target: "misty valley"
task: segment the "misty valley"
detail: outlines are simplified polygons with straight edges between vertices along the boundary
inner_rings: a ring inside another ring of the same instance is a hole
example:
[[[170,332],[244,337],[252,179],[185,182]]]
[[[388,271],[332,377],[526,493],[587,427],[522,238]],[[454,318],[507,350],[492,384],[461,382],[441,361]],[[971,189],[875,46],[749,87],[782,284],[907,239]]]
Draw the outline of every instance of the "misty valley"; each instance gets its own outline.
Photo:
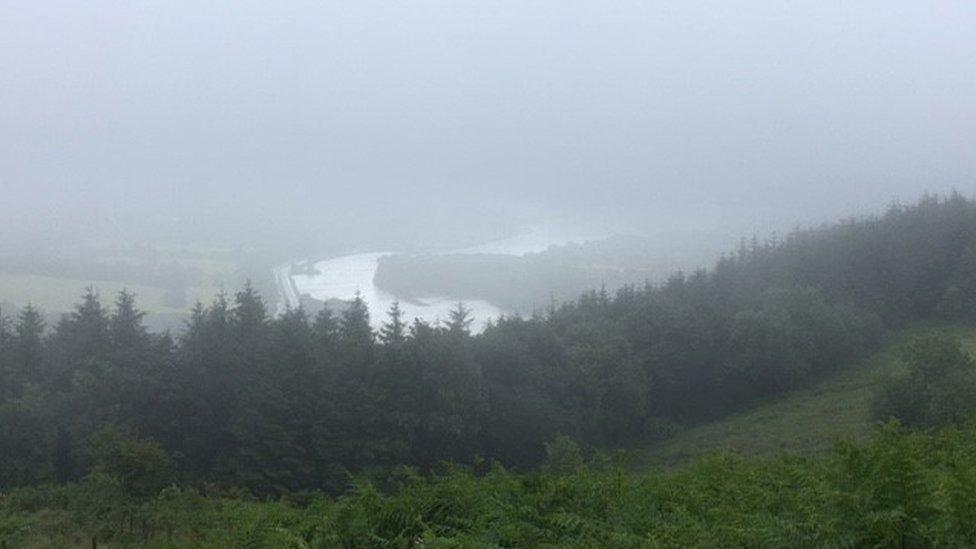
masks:
[[[381,1],[3,0],[0,17],[0,549],[349,549],[976,548],[976,68],[976,1],[696,0]]]
[[[571,239],[537,227],[517,235],[459,249],[422,253],[372,252],[340,256],[319,261],[311,260],[284,263],[274,269],[278,314],[301,307],[312,315],[328,304],[342,310],[359,294],[369,308],[374,328],[379,328],[387,311],[396,302],[409,322],[416,318],[434,324],[447,320],[459,301],[471,313],[473,330],[480,332],[487,323],[502,316],[522,315],[527,316],[540,312],[557,301],[572,299],[586,290],[603,286],[612,291],[626,284],[635,284],[665,277],[664,265],[675,265],[674,251],[652,240],[633,237],[589,238]]]
[[[136,296],[125,289],[110,297],[87,289],[73,309],[52,324],[30,303],[0,319],[0,451],[3,455],[0,535],[7,543],[32,545],[415,546],[450,540],[474,546],[616,544],[636,546],[940,543],[975,543],[969,521],[976,398],[976,200],[953,194],[925,197],[911,206],[892,206],[883,214],[790,233],[785,238],[741,243],[707,269],[580,292],[573,300],[548,298],[530,315],[498,314],[494,305],[468,306],[460,284],[427,303],[381,293],[403,282],[380,281],[383,261],[402,261],[419,295],[426,295],[440,272],[473,268],[485,277],[516,275],[530,285],[532,269],[551,263],[571,274],[621,242],[556,246],[522,255],[471,251],[402,256],[367,253],[314,262],[282,264],[272,272],[298,302],[268,298],[252,283],[194,306],[180,330],[148,330]],[[483,296],[505,303],[485,282]],[[475,311],[487,317],[475,327]]]

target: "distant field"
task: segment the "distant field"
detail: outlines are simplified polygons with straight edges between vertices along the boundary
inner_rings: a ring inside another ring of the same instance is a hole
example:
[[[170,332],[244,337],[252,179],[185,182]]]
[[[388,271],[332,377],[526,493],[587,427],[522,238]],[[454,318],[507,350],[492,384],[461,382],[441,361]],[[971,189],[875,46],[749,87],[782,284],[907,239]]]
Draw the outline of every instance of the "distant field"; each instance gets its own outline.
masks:
[[[230,260],[215,258],[195,258],[163,255],[157,261],[166,262],[177,264],[182,267],[198,269],[207,276],[223,276],[233,272],[236,268],[236,263]],[[136,265],[143,261],[137,258],[121,256],[110,255],[99,257],[100,261],[109,264],[121,264]]]
[[[136,294],[137,303],[142,310],[151,313],[178,313],[186,311],[190,307],[176,308],[166,306],[163,299],[164,289],[155,287],[129,284],[113,281],[92,281],[74,278],[33,275],[14,275],[0,274],[0,298],[21,305],[30,302],[48,312],[68,311],[79,302],[80,297],[88,286],[93,286],[100,294],[104,303],[110,303],[119,291],[126,289]],[[194,287],[187,290],[188,303],[192,304],[197,299],[207,302],[221,290],[217,287]]]
[[[232,291],[236,288],[235,275],[240,265],[233,252],[226,250],[167,249],[163,248],[145,250],[103,244],[92,248],[88,257],[96,271],[113,273],[109,281],[96,275],[88,277],[76,272],[64,275],[52,274],[24,274],[25,271],[0,272],[0,300],[22,306],[29,302],[49,313],[55,314],[71,310],[87,287],[92,286],[97,290],[105,304],[111,303],[119,291],[126,289],[136,294],[138,306],[151,315],[179,316],[189,311],[195,301],[210,302],[223,288]],[[182,269],[193,276],[185,279],[191,283],[180,283],[185,299],[185,306],[175,306],[173,299],[167,300],[165,284],[158,280],[160,272],[174,272]],[[155,278],[145,278],[155,273]]]
[[[902,331],[892,336],[884,348],[861,365],[836,375],[818,384],[720,420],[691,428],[660,444],[637,451],[637,467],[672,467],[705,454],[722,450],[731,450],[746,455],[770,456],[782,452],[802,454],[818,453],[828,450],[840,439],[862,440],[875,424],[870,415],[870,405],[875,387],[887,376],[899,371],[904,366],[898,361],[900,347],[913,337],[938,331],[958,336],[970,352],[976,354],[976,328],[953,327],[918,327]]]

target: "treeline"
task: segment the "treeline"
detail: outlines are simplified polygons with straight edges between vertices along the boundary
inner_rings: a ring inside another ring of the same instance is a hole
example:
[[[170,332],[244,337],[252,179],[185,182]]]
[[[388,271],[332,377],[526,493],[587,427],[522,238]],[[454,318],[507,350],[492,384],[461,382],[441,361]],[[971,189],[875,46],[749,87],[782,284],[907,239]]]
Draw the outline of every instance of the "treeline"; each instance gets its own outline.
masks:
[[[46,481],[75,481],[95,470],[91,437],[107,424],[157,442],[184,481],[197,485],[240,486],[264,495],[313,488],[341,490],[351,472],[409,464],[426,469],[443,460],[469,462],[481,455],[515,467],[533,467],[545,458],[544,444],[562,434],[593,446],[612,446],[666,436],[683,425],[718,417],[852,363],[876,346],[884,326],[931,318],[973,319],[976,299],[976,203],[955,194],[946,198],[927,197],[912,207],[892,207],[885,215],[792,234],[784,240],[750,245],[719,261],[714,270],[675,276],[661,286],[626,287],[612,295],[597,290],[531,318],[499,318],[480,335],[470,335],[468,314],[461,305],[446,323],[435,325],[405,319],[395,308],[380,331],[371,330],[366,304],[358,299],[338,316],[325,309],[313,319],[296,309],[274,319],[253,287],[195,310],[185,330],[176,337],[147,333],[132,296],[123,292],[108,311],[90,291],[76,310],[47,331],[36,310],[28,307],[14,320],[0,324],[0,453],[6,465],[0,471],[0,488]]]
[[[428,476],[404,468],[389,476],[385,485],[357,478],[350,490],[335,499],[312,493],[263,503],[247,497],[230,498],[172,486],[147,496],[132,479],[120,479],[101,470],[78,483],[21,488],[0,499],[0,540],[14,547],[110,546],[115,547],[469,547],[473,548],[524,547],[971,547],[976,543],[976,428],[972,425],[931,434],[906,433],[892,423],[877,431],[872,441],[861,445],[841,444],[830,454],[814,458],[782,457],[762,461],[729,454],[714,455],[672,473],[631,474],[610,459],[598,457],[585,465],[573,445],[553,444],[542,473],[517,474],[491,463],[446,467]],[[103,456],[106,466],[136,452],[152,454],[143,443]]]
[[[422,254],[394,254],[381,257],[373,280],[378,288],[404,299],[421,299],[432,296],[439,296],[462,300],[485,300],[507,311],[531,311],[545,307],[551,300],[562,301],[573,300],[583,292],[603,285],[615,289],[627,284],[660,279],[675,271],[677,265],[701,265],[700,254],[675,250],[673,244],[656,244],[649,239],[634,237],[613,237],[584,243],[571,243],[520,256],[488,253]]]

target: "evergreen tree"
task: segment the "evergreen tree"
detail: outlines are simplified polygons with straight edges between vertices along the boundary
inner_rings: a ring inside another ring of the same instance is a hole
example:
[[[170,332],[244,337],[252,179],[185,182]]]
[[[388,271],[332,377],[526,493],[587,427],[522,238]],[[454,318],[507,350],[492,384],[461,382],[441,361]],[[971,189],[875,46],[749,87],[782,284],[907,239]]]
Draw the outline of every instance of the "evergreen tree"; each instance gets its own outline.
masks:
[[[370,317],[368,307],[358,290],[353,300],[342,314],[342,319],[339,332],[341,340],[344,346],[362,349],[367,349],[373,345],[374,334],[370,324]]]
[[[143,348],[148,342],[147,332],[143,322],[146,313],[135,308],[135,295],[123,289],[118,295],[115,304],[115,309],[110,319],[109,326],[109,333],[113,347],[117,350],[132,350]]]
[[[12,333],[10,327],[10,319],[6,314],[6,312],[0,304],[0,352],[5,351],[9,346]]]
[[[338,341],[340,330],[340,322],[329,307],[325,305],[315,317],[313,324],[313,331],[315,339],[320,345],[329,348],[333,347]]]
[[[186,472],[190,478],[212,482],[223,481],[225,472],[218,467],[233,450],[235,443],[231,431],[231,420],[237,406],[238,386],[241,380],[236,371],[237,342],[231,331],[231,314],[225,293],[221,291],[207,307],[199,303],[194,307],[186,328],[179,338],[175,368],[176,378],[172,384],[173,391],[162,414],[167,418],[166,435],[160,437],[172,452],[183,455],[188,466]]]
[[[75,381],[97,377],[107,366],[106,360],[111,351],[111,339],[109,333],[109,319],[99,300],[98,294],[89,286],[84,294],[81,301],[71,313],[63,316],[52,334],[52,357],[49,378],[60,390],[68,390]]]
[[[1,305],[0,308],[0,402],[2,402],[7,393],[12,393],[16,392],[15,386],[15,371],[16,367],[13,362],[12,340],[12,332],[9,326],[10,322]]]
[[[250,281],[247,281],[243,290],[237,293],[235,297],[235,305],[232,315],[232,320],[240,340],[254,342],[254,338],[262,336],[268,321],[268,313],[262,297],[254,288]]]
[[[384,323],[380,330],[379,337],[380,341],[387,345],[397,345],[405,342],[406,332],[406,325],[403,320],[403,313],[398,300],[395,300],[388,311],[388,321]]]
[[[463,302],[458,302],[454,308],[449,313],[449,318],[447,324],[447,328],[450,333],[457,336],[465,336],[470,334],[470,326],[474,320],[470,315],[471,310],[464,305]]]
[[[29,382],[37,383],[42,381],[44,361],[44,318],[36,307],[29,303],[19,313],[10,343],[10,354],[9,358],[14,377],[18,384]]]
[[[100,301],[98,293],[93,287],[88,287],[82,297],[82,301],[71,314],[61,320],[57,328],[57,335],[67,347],[63,350],[76,358],[91,358],[104,357],[110,348],[111,340],[109,334],[109,318]]]
[[[428,338],[432,336],[435,331],[435,329],[430,323],[419,318],[415,318],[411,324],[409,331],[411,340],[412,339]]]

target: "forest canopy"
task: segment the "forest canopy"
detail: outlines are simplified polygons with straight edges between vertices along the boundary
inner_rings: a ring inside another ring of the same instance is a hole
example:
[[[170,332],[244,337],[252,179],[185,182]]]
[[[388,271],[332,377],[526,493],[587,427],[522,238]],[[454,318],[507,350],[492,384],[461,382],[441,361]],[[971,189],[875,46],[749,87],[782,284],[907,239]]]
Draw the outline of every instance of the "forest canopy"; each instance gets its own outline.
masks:
[[[6,463],[0,482],[4,488],[41,482],[78,480],[96,471],[96,434],[108,426],[147,440],[171,459],[175,478],[271,495],[306,489],[343,490],[350,473],[405,464],[427,469],[444,460],[471,464],[479,455],[516,468],[532,468],[543,462],[547,443],[563,435],[588,446],[611,447],[664,437],[680,427],[720,417],[850,365],[875,348],[884,329],[923,319],[973,320],[976,297],[976,203],[956,194],[945,198],[929,196],[912,206],[895,206],[882,215],[794,233],[782,240],[748,244],[707,270],[675,275],[662,285],[628,286],[612,294],[595,290],[529,318],[498,318],[480,335],[469,333],[469,312],[460,303],[448,321],[436,325],[405,318],[396,307],[378,333],[370,327],[368,309],[360,298],[338,316],[327,309],[311,319],[300,309],[274,317],[253,287],[196,307],[184,331],[174,336],[147,332],[133,295],[122,291],[109,307],[90,289],[73,312],[49,329],[32,306],[0,324],[3,451]]]

